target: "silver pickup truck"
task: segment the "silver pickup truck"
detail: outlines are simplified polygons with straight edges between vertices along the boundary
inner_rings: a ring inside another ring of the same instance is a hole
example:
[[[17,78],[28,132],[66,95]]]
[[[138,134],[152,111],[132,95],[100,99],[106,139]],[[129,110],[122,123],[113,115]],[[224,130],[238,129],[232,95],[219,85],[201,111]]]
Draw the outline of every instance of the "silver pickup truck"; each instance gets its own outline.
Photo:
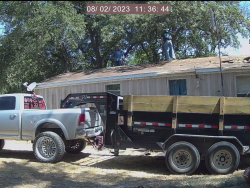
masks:
[[[62,109],[46,110],[46,105],[42,96],[31,94],[7,94],[5,95],[0,95],[0,149],[4,148],[4,140],[29,140],[33,142],[33,150],[36,157],[39,161],[46,162],[56,162],[61,159],[65,152],[74,153],[80,153],[85,147],[88,140],[98,135],[102,132],[101,119],[95,108],[74,108]]]

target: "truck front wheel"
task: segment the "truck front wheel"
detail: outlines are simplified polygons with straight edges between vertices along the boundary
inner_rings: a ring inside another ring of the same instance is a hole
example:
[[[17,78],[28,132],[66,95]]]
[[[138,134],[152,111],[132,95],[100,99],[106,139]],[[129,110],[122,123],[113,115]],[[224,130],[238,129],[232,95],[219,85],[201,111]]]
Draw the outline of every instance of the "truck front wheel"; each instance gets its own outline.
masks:
[[[65,152],[65,146],[63,141],[59,135],[53,132],[42,132],[36,136],[35,141],[34,139],[33,149],[35,156],[39,161],[44,162],[51,163],[58,162],[63,156]]]
[[[240,155],[238,149],[232,144],[228,142],[223,141],[221,142],[216,143],[210,147],[206,155],[206,159],[205,160],[206,166],[210,173],[215,174],[226,174],[233,173],[237,168],[240,162]]]
[[[0,139],[0,150],[2,150],[5,144],[5,141],[2,139]]]
[[[85,148],[87,144],[88,143],[84,140],[74,140],[72,141],[67,141],[69,142],[69,146],[68,144],[65,149],[67,153],[76,154],[80,153],[84,148],[85,150]]]
[[[166,156],[165,159],[167,167],[171,173],[176,174],[192,174],[198,167],[200,163],[200,155],[196,147],[192,144],[187,142],[181,141],[171,145],[166,152]]]

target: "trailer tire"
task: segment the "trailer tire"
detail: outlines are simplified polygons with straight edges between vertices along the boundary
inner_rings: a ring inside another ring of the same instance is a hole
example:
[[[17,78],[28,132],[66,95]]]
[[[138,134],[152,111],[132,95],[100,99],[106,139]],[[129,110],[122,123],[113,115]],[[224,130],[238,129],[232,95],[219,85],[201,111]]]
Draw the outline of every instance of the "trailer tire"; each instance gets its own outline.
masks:
[[[34,141],[33,148],[34,154],[37,159],[42,162],[49,163],[54,163],[60,161],[60,160],[63,156],[65,152],[65,146],[63,141],[61,137],[57,134],[53,132],[43,132],[39,134],[36,137]]]
[[[74,145],[72,146],[66,146],[65,149],[67,153],[76,154],[82,153],[80,152],[85,149],[87,145],[87,142],[84,140],[74,140],[73,143],[74,141]]]
[[[2,150],[5,144],[5,140],[1,139],[0,140],[0,150]]]
[[[236,170],[239,165],[240,161],[240,155],[238,149],[232,144],[228,142],[224,141],[216,143],[209,148],[207,153],[206,156],[205,162],[206,166],[210,173],[215,174],[227,174],[232,173]]]
[[[198,167],[200,163],[200,155],[196,147],[192,144],[184,141],[181,141],[173,144],[167,149],[165,159],[166,165],[170,172],[174,174],[185,174],[189,175],[193,173]]]

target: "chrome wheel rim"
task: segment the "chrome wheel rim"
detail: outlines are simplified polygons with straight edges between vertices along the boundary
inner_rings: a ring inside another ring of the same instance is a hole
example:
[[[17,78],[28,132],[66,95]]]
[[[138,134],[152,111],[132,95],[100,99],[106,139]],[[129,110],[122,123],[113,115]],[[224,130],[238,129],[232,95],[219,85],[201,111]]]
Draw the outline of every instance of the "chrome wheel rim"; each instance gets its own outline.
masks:
[[[191,154],[189,151],[185,150],[179,150],[175,152],[173,156],[173,161],[174,165],[180,169],[185,169],[189,167],[191,163],[192,160],[190,159],[192,159]]]
[[[213,162],[216,168],[221,169],[225,169],[230,167],[232,163],[232,155],[230,154],[231,153],[225,150],[220,150],[222,151],[218,151],[214,154],[213,158]]]
[[[41,156],[47,159],[50,159],[56,156],[56,151],[57,149],[56,144],[52,138],[46,136],[42,136],[44,137],[39,138],[37,142],[37,148]]]

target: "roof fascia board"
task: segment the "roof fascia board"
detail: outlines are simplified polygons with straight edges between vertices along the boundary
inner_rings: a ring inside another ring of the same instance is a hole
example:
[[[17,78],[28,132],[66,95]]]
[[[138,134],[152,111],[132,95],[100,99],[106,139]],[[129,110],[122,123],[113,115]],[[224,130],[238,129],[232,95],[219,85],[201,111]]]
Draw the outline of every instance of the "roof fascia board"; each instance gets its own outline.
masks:
[[[186,76],[191,75],[195,75],[195,71],[193,70],[189,71],[177,72],[163,72],[157,73],[157,77],[177,77],[181,75],[181,76],[185,75]]]
[[[195,75],[195,74],[199,75],[210,74],[220,74],[220,71],[208,72],[204,72],[202,71],[197,73],[195,70],[188,70],[190,71],[176,72],[163,72],[157,73],[157,77],[177,77],[181,75],[181,76],[185,75],[186,76],[191,75]],[[243,72],[241,71],[245,72],[250,71],[250,67],[241,67],[237,68],[222,68],[222,72],[224,73],[239,72]]]

